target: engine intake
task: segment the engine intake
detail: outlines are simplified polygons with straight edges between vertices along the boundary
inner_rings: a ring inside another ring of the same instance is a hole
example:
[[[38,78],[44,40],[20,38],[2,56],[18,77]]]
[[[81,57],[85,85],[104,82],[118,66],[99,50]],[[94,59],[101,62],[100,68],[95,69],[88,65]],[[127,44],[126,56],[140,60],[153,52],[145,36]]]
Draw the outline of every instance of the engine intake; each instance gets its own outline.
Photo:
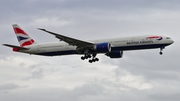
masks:
[[[106,53],[105,55],[111,58],[122,58],[123,56],[123,51],[114,51],[112,52]]]
[[[111,45],[108,43],[98,43],[100,44],[96,44],[94,48],[96,51],[96,52],[101,53],[106,53],[111,51]]]

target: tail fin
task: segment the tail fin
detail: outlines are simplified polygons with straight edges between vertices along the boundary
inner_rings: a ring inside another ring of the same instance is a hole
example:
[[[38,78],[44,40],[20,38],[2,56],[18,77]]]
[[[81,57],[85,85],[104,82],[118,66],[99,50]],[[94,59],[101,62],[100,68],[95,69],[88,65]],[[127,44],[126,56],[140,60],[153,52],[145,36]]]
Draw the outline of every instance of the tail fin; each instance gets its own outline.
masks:
[[[22,47],[34,44],[35,42],[32,38],[28,37],[30,36],[16,24],[14,24],[12,25],[15,33],[17,37],[19,43],[21,47]]]

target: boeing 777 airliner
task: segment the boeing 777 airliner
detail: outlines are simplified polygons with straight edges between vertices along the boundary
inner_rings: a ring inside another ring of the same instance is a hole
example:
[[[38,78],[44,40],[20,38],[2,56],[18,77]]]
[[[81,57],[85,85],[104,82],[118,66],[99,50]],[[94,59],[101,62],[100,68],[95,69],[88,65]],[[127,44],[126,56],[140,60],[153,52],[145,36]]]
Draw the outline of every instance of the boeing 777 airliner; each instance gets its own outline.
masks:
[[[7,44],[2,44],[5,46],[11,47],[15,52],[19,52],[31,54],[46,56],[54,56],[67,55],[78,54],[83,55],[80,59],[84,60],[89,58],[89,63],[95,62],[100,60],[95,56],[98,54],[104,54],[109,57],[112,58],[122,58],[123,54],[123,51],[132,50],[149,49],[160,48],[160,53],[162,56],[162,50],[167,46],[173,43],[174,41],[169,37],[156,35],[146,36],[145,36],[126,37],[107,39],[97,40],[85,41],[73,38],[59,34],[49,31],[45,29],[37,28],[54,36],[60,40],[60,42],[50,43],[46,43],[42,44],[36,43],[34,39],[33,39],[23,30],[16,24],[14,24],[13,27],[14,30],[20,45],[20,46],[13,45]]]

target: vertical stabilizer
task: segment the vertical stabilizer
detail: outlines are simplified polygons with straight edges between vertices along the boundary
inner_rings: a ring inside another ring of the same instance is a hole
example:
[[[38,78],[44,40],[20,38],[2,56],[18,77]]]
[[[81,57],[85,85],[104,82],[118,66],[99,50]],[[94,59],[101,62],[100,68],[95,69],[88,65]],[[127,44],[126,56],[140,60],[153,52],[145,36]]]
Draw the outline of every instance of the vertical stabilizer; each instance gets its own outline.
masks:
[[[29,35],[16,24],[14,24],[12,25],[15,33],[17,37],[19,43],[21,47],[22,47],[34,44],[35,42]]]

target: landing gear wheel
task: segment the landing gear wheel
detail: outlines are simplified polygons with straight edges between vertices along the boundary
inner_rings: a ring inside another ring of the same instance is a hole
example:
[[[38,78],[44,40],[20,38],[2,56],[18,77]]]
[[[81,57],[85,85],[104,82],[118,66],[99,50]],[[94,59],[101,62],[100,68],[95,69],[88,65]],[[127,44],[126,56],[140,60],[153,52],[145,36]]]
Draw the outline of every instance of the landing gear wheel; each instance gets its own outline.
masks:
[[[164,53],[162,52],[158,53],[161,55]]]
[[[84,60],[85,60],[85,57],[82,56],[81,59]]]
[[[97,58],[95,58],[95,61],[99,61],[99,59]]]
[[[94,61],[90,60],[89,59],[89,63],[92,63]]]
[[[85,56],[85,59],[88,59],[88,56]]]
[[[88,58],[91,58],[91,55],[88,55]]]
[[[100,60],[98,58],[94,58],[91,60],[89,60],[90,63],[95,62]]]

